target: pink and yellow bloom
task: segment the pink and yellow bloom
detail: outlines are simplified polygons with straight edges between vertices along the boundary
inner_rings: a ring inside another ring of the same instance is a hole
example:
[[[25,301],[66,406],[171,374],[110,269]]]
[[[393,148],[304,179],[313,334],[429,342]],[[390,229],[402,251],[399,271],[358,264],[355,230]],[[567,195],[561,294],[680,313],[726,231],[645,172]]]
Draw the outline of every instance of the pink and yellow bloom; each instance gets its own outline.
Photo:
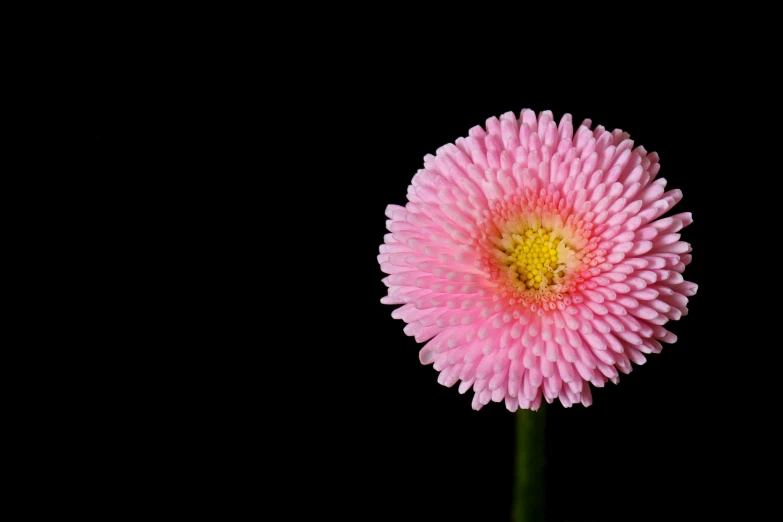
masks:
[[[440,384],[474,390],[473,409],[503,400],[509,410],[538,408],[542,397],[549,403],[558,398],[564,406],[592,404],[589,384],[599,387],[632,370],[631,363],[644,364],[646,354],[661,352],[661,342],[674,343],[677,337],[663,326],[687,314],[688,299],[698,287],[681,276],[691,259],[689,244],[680,240],[680,230],[693,221],[690,212],[661,217],[683,197],[678,189],[666,191],[666,179],[656,177],[660,167],[657,154],[634,146],[627,133],[596,128],[587,119],[575,132],[569,113],[556,125],[551,112],[522,111],[518,119],[510,112],[471,129],[468,136],[438,149],[435,156],[427,155],[408,189],[408,204],[387,206],[387,230],[378,258],[389,293],[381,301],[386,304],[403,304],[391,314],[407,323],[403,331],[425,344],[419,353],[422,364],[434,364]]]

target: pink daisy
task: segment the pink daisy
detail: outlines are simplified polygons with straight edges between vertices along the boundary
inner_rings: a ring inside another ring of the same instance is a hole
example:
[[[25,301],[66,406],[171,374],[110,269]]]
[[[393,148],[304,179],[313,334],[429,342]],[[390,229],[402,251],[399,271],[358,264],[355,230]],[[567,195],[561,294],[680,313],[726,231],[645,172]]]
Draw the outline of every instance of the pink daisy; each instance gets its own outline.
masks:
[[[558,398],[566,408],[577,402],[589,407],[592,401],[589,383],[600,388],[632,370],[631,363],[644,364],[646,354],[661,352],[661,342],[674,343],[677,337],[663,326],[687,314],[688,299],[698,287],[681,276],[691,259],[689,244],[680,240],[679,231],[693,221],[690,212],[660,218],[683,197],[679,189],[665,191],[666,179],[656,177],[660,167],[657,154],[636,146],[622,130],[592,129],[588,119],[574,132],[569,113],[557,125],[550,110],[536,114],[525,108],[518,119],[510,112],[471,129],[467,136],[424,157],[424,167],[412,178],[406,206],[389,205],[386,210],[388,231],[378,257],[388,292],[381,302],[401,305],[391,315],[406,322],[405,333],[425,344],[419,353],[422,364],[433,364],[441,384],[451,387],[460,380],[459,393],[474,389],[473,408],[504,400],[508,410],[539,408],[542,397],[549,403]]]

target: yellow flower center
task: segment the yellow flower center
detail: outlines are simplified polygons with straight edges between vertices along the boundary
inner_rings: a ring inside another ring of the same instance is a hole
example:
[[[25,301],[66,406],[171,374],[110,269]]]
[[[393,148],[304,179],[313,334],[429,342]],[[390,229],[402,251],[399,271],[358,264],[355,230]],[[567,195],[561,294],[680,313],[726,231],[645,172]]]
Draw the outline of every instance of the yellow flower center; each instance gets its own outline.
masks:
[[[563,263],[562,254],[565,254],[561,236],[557,237],[551,230],[541,227],[532,228],[524,227],[519,233],[513,233],[505,237],[503,243],[503,248],[506,255],[504,259],[509,271],[509,276],[527,289],[536,290],[541,290],[556,282],[563,276],[566,267]]]

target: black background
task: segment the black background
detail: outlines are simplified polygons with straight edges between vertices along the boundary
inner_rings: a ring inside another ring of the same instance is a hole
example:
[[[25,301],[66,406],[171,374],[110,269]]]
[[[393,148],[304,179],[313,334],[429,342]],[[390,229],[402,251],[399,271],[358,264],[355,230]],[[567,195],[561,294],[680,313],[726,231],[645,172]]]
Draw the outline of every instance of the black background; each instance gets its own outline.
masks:
[[[357,219],[350,221],[352,279],[344,290],[358,306],[345,320],[351,331],[348,392],[353,430],[346,440],[355,475],[354,491],[366,504],[394,517],[440,520],[507,520],[511,497],[513,462],[513,417],[502,404],[491,403],[477,413],[470,408],[471,391],[461,395],[436,383],[437,372],[417,361],[420,345],[403,333],[404,322],[390,318],[393,307],[379,303],[386,290],[375,256],[386,232],[384,210],[387,204],[405,205],[406,188],[427,153],[462,136],[488,118],[524,108],[553,111],[556,122],[567,111],[577,126],[587,117],[596,125],[628,131],[636,144],[659,153],[667,189],[680,188],[685,196],[670,214],[691,211],[695,222],[683,231],[683,239],[693,245],[693,259],[684,276],[700,286],[689,302],[689,315],[666,325],[679,339],[615,384],[594,391],[592,407],[546,405],[546,507],[548,521],[631,520],[713,516],[751,504],[740,491],[748,484],[745,469],[754,431],[746,395],[748,375],[742,371],[746,307],[727,297],[727,291],[740,289],[742,276],[726,270],[727,249],[744,226],[736,221],[746,208],[738,182],[744,164],[734,136],[749,119],[743,101],[721,87],[722,71],[694,61],[690,70],[667,70],[642,58],[611,75],[565,74],[549,77],[525,66],[510,65],[482,74],[455,75],[455,68],[410,68],[407,61],[389,58],[352,76],[347,91],[362,100],[340,107],[346,130],[341,139],[350,145],[350,161],[339,170],[348,187],[358,187],[360,195],[346,193],[343,203]]]

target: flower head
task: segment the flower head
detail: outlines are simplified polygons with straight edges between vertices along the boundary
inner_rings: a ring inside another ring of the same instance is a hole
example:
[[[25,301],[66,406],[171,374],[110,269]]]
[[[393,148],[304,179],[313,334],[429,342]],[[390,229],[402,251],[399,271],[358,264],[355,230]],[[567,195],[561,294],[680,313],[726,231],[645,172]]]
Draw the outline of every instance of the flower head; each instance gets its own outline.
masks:
[[[660,218],[683,197],[679,189],[665,191],[666,180],[658,177],[658,155],[636,146],[621,129],[609,132],[587,120],[574,132],[569,113],[556,125],[549,110],[536,114],[527,108],[517,118],[510,112],[471,129],[467,138],[460,138],[424,158],[424,167],[412,178],[406,206],[389,205],[386,210],[388,231],[378,259],[389,293],[381,301],[386,304],[403,304],[391,314],[407,323],[403,331],[425,344],[419,353],[422,364],[433,364],[441,384],[451,387],[460,380],[459,393],[474,389],[473,408],[504,400],[507,409],[538,408],[542,397],[549,403],[558,398],[564,406],[592,404],[589,383],[600,388],[632,370],[631,362],[644,364],[646,354],[661,352],[661,342],[674,343],[677,337],[663,326],[687,314],[688,299],[698,287],[681,276],[691,259],[689,244],[681,241],[679,231],[693,221],[690,212]]]

